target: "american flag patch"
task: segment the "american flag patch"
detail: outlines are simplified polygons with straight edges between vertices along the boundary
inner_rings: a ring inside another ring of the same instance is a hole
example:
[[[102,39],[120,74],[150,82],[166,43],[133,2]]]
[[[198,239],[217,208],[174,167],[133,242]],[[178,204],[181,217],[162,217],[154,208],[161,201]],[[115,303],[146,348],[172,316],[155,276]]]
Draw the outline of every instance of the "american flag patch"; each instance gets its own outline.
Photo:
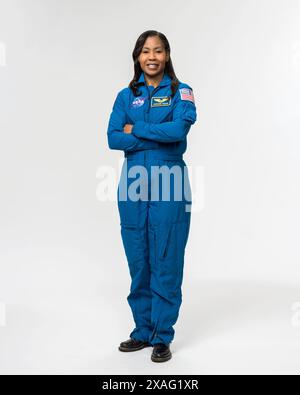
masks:
[[[187,100],[192,102],[195,103],[194,95],[192,90],[187,88],[183,88],[179,90],[180,92],[181,100]]]

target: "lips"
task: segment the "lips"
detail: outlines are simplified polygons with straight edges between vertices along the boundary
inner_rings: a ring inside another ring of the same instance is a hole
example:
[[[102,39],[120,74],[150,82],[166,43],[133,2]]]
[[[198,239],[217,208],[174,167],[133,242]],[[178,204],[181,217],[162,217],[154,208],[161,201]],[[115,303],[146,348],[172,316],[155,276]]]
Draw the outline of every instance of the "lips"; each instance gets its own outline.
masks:
[[[147,67],[151,69],[154,69],[158,67],[159,65],[158,64],[150,63],[151,64],[147,64]]]

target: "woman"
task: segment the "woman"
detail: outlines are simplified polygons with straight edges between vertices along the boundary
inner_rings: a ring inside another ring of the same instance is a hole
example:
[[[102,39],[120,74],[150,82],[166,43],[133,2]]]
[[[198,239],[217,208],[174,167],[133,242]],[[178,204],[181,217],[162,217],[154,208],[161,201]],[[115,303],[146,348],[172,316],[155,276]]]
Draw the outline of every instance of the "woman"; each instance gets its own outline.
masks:
[[[138,38],[133,52],[134,68],[134,77],[129,86],[121,90],[117,95],[109,121],[107,135],[110,149],[123,150],[125,157],[118,189],[118,207],[121,223],[121,234],[131,277],[131,288],[127,299],[132,311],[135,327],[128,340],[120,343],[119,351],[136,351],[148,346],[153,346],[151,358],[153,362],[164,362],[172,357],[170,346],[175,334],[173,326],[177,320],[182,299],[181,289],[183,274],[185,248],[189,233],[191,212],[191,193],[187,170],[182,155],[186,151],[187,141],[186,137],[192,124],[196,121],[196,110],[192,87],[179,81],[175,74],[170,56],[170,45],[164,34],[151,30],[145,32]],[[137,172],[142,176],[138,180],[133,177]]]

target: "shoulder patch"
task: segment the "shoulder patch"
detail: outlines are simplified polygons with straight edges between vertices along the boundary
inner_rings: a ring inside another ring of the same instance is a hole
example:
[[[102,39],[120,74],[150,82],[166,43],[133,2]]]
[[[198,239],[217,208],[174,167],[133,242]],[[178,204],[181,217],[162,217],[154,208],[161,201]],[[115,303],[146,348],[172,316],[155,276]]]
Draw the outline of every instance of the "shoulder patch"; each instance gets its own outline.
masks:
[[[194,95],[192,89],[186,88],[182,88],[180,89],[179,89],[181,100],[185,100],[190,101],[194,103],[195,103],[195,100]]]

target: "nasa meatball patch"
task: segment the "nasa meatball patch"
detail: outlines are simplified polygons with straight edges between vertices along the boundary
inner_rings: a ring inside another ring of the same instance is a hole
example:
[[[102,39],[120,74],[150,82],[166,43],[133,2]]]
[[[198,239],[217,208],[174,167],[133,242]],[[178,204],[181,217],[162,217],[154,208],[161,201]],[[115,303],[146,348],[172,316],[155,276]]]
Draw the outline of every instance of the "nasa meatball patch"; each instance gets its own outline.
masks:
[[[185,100],[190,101],[194,103],[195,103],[194,95],[192,90],[188,88],[181,88],[183,89],[179,89],[181,100]]]
[[[133,102],[131,104],[131,108],[138,108],[144,105],[146,98],[147,97],[143,97],[142,96],[135,98]]]

